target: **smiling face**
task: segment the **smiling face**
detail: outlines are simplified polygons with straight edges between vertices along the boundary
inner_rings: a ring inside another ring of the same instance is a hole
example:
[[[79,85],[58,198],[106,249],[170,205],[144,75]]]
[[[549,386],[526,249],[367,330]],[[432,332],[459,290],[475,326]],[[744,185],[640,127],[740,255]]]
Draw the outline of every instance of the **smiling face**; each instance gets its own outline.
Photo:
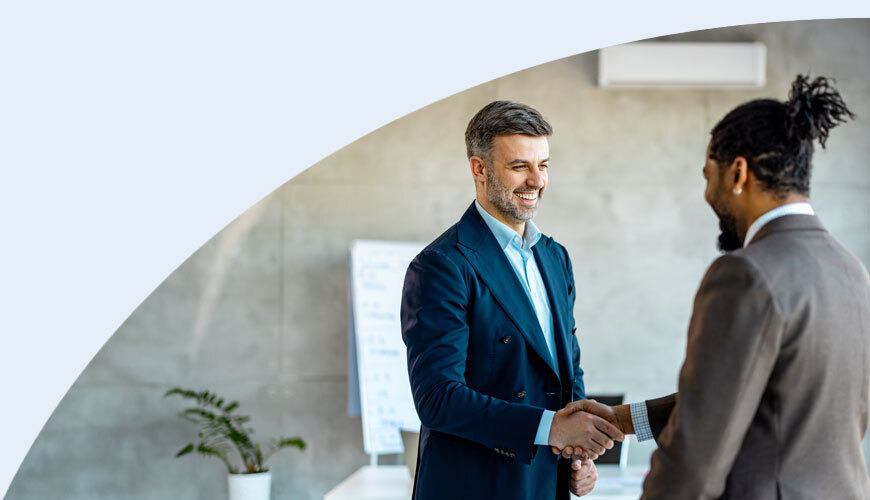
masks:
[[[546,137],[517,134],[510,135],[498,135],[493,138],[492,158],[490,162],[483,163],[483,180],[475,174],[477,182],[482,181],[483,198],[479,190],[478,201],[495,217],[513,227],[522,226],[535,215],[541,196],[547,185],[547,171],[549,160],[549,145]]]

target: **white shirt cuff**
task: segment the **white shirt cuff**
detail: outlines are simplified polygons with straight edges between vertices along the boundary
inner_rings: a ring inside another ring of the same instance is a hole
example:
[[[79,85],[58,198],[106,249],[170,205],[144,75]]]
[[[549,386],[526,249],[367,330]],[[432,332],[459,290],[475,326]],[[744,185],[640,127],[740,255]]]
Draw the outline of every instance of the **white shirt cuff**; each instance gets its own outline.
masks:
[[[647,410],[645,402],[641,401],[642,402],[631,403],[630,406],[631,417],[636,436],[639,442],[650,440],[654,438],[649,422]]]
[[[555,414],[555,412],[550,410],[544,410],[540,420],[534,443],[536,445],[549,446],[549,437],[550,431]]]

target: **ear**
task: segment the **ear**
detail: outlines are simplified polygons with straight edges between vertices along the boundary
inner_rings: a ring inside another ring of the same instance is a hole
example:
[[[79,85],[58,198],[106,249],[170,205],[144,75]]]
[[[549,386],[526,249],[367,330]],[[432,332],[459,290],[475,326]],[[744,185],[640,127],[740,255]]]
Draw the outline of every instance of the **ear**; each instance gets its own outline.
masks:
[[[482,158],[478,156],[473,156],[469,158],[469,162],[472,175],[475,181],[481,183],[485,182],[486,178],[486,169],[487,167]]]
[[[748,179],[748,165],[746,159],[739,155],[733,162],[730,168],[734,184],[733,189],[736,195],[742,192],[747,185]]]

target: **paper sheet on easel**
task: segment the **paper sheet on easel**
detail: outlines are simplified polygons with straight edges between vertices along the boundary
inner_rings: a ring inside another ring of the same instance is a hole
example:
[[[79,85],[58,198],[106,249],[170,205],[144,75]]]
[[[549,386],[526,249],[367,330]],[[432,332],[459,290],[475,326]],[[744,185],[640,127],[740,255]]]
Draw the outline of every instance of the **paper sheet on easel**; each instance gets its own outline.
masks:
[[[420,243],[369,241],[354,241],[350,254],[351,330],[349,339],[355,353],[355,359],[349,359],[349,373],[355,368],[359,393],[359,406],[362,419],[364,446],[368,454],[402,453],[403,449],[399,429],[419,430],[420,423],[413,404],[408,377],[405,346],[401,339],[400,310],[402,288],[407,267],[425,245]],[[349,395],[349,413],[352,409],[353,395]],[[351,393],[355,389],[351,380]]]

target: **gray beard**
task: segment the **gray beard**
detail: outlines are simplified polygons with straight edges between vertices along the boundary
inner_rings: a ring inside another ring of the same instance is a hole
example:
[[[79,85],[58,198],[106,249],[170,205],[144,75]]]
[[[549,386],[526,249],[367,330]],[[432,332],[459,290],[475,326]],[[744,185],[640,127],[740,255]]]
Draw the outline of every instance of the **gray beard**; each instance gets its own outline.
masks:
[[[536,213],[537,205],[533,208],[527,209],[523,209],[512,203],[513,199],[513,192],[497,180],[491,169],[487,169],[487,199],[500,211],[506,215],[516,220],[521,221],[531,220]],[[540,197],[537,202],[540,203]]]

